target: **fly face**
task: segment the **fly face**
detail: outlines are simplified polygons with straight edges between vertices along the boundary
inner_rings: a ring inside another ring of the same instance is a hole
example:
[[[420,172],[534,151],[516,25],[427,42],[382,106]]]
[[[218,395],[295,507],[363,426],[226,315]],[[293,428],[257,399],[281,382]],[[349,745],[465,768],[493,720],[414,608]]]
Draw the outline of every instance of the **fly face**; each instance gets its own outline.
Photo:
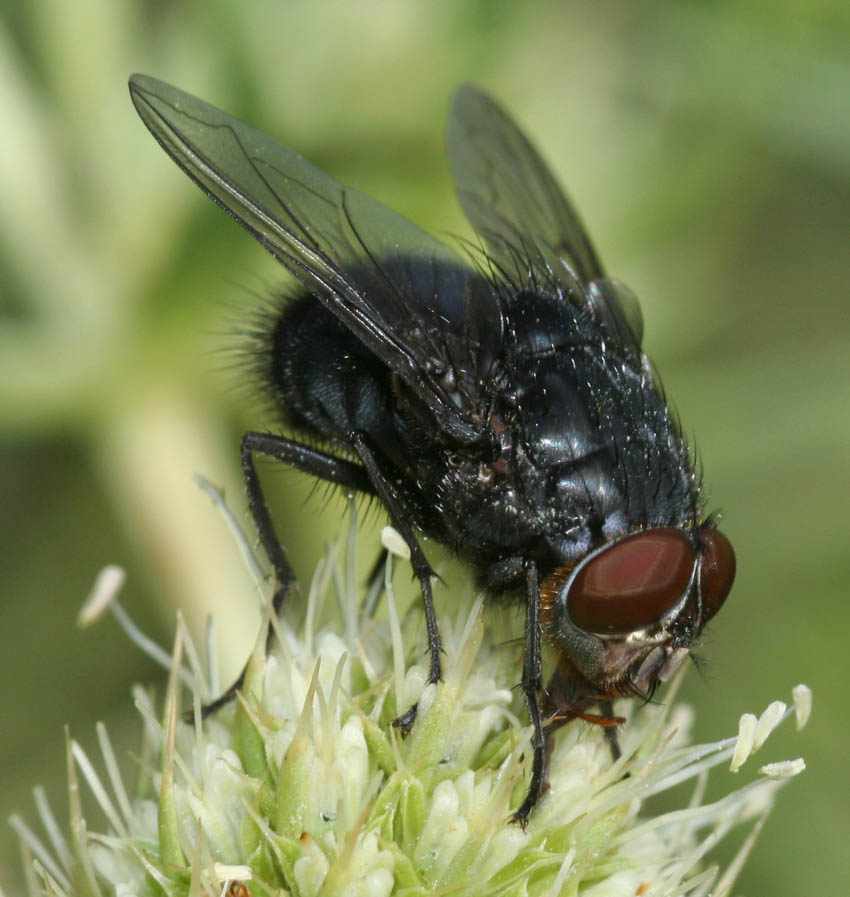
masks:
[[[478,254],[468,259],[379,203],[345,186],[264,135],[200,100],[149,77],[131,78],[131,97],[143,121],[172,159],[295,277],[300,286],[263,324],[253,367],[299,439],[255,431],[243,435],[241,457],[250,510],[276,578],[275,609],[280,609],[296,581],[277,536],[253,461],[263,454],[344,488],[377,496],[406,544],[422,591],[430,655],[429,682],[441,680],[441,644],[432,602],[432,570],[417,540],[417,530],[449,546],[476,566],[481,580],[491,591],[522,593],[526,604],[526,649],[521,681],[534,731],[533,767],[528,795],[512,817],[523,825],[542,792],[547,738],[556,721],[577,717],[612,725],[610,699],[622,695],[647,695],[677,667],[730,590],[736,565],[730,543],[704,518],[689,452],[641,349],[643,325],[636,299],[626,287],[607,276],[573,208],[539,155],[500,106],[472,86],[458,89],[448,131],[449,158],[458,198],[480,241]],[[554,649],[558,668],[544,691],[540,642],[544,635]],[[403,732],[415,722],[415,706],[396,721]],[[552,719],[545,730],[538,701],[541,691]],[[241,680],[206,713],[231,697]],[[586,712],[600,703],[602,717]]]
[[[541,588],[541,617],[544,630],[557,651],[561,677],[571,677],[586,684],[587,692],[582,696],[580,684],[573,692],[568,706],[554,698],[558,712],[580,709],[585,698],[588,703],[624,695],[649,696],[659,682],[667,681],[680,665],[706,623],[717,613],[730,591],[735,575],[735,554],[726,536],[707,524],[690,536],[681,529],[663,528],[638,531],[603,545],[571,568],[559,568],[546,579]]]

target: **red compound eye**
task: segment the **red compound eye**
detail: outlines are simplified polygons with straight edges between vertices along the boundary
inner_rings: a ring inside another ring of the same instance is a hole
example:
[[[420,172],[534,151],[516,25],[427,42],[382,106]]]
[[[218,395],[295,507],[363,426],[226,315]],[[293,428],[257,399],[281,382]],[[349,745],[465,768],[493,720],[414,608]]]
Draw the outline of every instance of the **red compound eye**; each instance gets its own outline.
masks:
[[[570,587],[567,602],[570,617],[575,625],[589,633],[625,633],[641,629],[656,622],[678,603],[688,587],[694,566],[694,553],[686,535],[679,529],[665,528],[635,533],[589,559],[579,570]]]
[[[702,546],[702,552],[700,564],[700,582],[703,607],[703,624],[715,615],[723,604],[732,587],[736,571],[736,557],[730,541],[716,529],[704,527],[700,531],[700,539]]]

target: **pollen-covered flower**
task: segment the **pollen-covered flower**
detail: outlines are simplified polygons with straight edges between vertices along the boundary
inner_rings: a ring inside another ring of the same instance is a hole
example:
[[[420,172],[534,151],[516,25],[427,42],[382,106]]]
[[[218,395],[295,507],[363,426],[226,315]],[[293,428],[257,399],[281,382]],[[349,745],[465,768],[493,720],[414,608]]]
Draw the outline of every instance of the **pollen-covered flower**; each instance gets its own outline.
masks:
[[[714,803],[702,803],[709,769],[723,763],[740,770],[778,724],[795,711],[799,727],[808,715],[810,691],[798,685],[792,709],[776,701],[759,717],[744,716],[738,734],[710,744],[693,744],[689,738],[691,712],[667,694],[664,705],[621,702],[616,711],[629,718],[620,735],[621,757],[615,761],[601,728],[573,722],[557,732],[549,760],[548,789],[525,830],[508,821],[527,789],[530,732],[514,687],[520,671],[515,646],[490,639],[478,599],[441,623],[445,648],[443,684],[426,686],[426,654],[398,616],[390,577],[386,582],[386,613],[371,614],[351,606],[351,584],[332,562],[317,571],[301,622],[271,621],[277,635],[267,656],[261,635],[238,700],[201,722],[203,670],[181,624],[164,708],[159,712],[140,688],[135,695],[144,726],[140,781],[132,794],[122,780],[105,730],[100,726],[101,761],[90,760],[73,740],[68,745],[71,819],[65,835],[40,791],[37,800],[46,842],[17,817],[12,820],[33,863],[29,886],[33,895],[226,895],[379,895],[441,893],[454,895],[567,894],[603,896],[727,894],[782,781],[805,768],[801,760],[763,766],[749,783]],[[736,825],[749,823],[751,833],[725,872],[711,864],[710,850]],[[693,794],[679,809],[654,816],[645,813],[645,800],[688,780]],[[328,584],[336,578],[342,619],[316,626]],[[411,734],[403,739],[391,721],[416,702],[419,710]],[[98,803],[107,821],[104,831],[89,831],[83,807]],[[185,721],[178,697],[188,690],[194,720]]]

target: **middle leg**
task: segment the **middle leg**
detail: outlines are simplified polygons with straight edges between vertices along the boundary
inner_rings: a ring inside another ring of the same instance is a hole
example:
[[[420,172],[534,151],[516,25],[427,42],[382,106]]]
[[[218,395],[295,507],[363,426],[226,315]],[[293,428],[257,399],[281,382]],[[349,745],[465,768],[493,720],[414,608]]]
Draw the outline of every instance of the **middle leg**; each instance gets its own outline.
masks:
[[[410,550],[413,571],[420,583],[425,613],[430,659],[428,683],[435,683],[442,680],[441,657],[442,647],[433,603],[432,584],[433,571],[419,545],[410,522],[405,515],[401,501],[389,478],[382,469],[378,457],[368,444],[364,435],[356,430],[350,436],[352,446],[360,459],[374,489],[389,513],[393,525],[399,532]]]
[[[548,733],[544,732],[538,699],[542,686],[542,664],[540,635],[538,578],[536,564],[531,560],[526,563],[526,621],[523,671],[521,684],[533,729],[532,736],[532,772],[528,792],[523,802],[511,817],[511,821],[526,827],[530,813],[540,798],[545,780],[546,752]]]

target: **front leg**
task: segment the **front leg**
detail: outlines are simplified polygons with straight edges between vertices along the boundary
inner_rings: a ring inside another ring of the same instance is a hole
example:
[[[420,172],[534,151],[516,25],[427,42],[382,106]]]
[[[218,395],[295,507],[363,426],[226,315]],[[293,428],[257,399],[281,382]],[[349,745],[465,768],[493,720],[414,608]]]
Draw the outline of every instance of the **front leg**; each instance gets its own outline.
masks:
[[[622,755],[618,737],[618,728],[625,720],[621,717],[615,717],[614,712],[613,700],[607,699],[600,702],[600,707],[602,716],[605,720],[603,727],[603,732],[611,753],[613,762],[616,763]]]
[[[533,560],[525,563],[526,577],[526,613],[525,646],[522,680],[521,684],[533,729],[532,736],[532,773],[528,792],[522,804],[511,817],[511,821],[520,824],[525,830],[530,813],[539,800],[545,781],[546,751],[549,732],[544,732],[538,699],[542,684],[542,666],[539,613],[539,595],[537,569]]]

